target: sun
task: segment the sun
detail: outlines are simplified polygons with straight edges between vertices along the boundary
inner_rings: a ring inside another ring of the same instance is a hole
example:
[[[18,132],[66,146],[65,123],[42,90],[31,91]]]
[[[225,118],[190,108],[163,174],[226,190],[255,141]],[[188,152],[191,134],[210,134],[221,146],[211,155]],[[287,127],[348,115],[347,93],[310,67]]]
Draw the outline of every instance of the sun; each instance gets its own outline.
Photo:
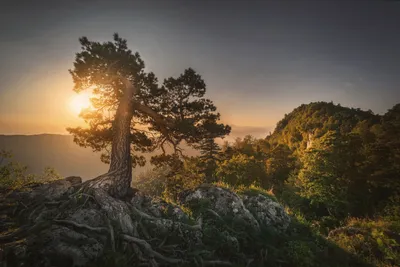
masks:
[[[79,93],[81,94],[77,94],[72,97],[69,102],[69,106],[72,112],[73,112],[76,114],[78,114],[84,109],[91,107],[90,96],[91,98],[90,94],[86,93]]]

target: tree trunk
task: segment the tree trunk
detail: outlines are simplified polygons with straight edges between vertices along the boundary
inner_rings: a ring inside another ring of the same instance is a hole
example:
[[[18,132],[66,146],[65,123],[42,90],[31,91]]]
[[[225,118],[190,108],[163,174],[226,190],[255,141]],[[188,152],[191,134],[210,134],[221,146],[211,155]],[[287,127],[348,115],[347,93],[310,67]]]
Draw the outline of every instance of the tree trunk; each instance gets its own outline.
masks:
[[[122,198],[126,195],[131,185],[132,179],[132,160],[130,152],[130,145],[131,141],[130,136],[130,128],[133,115],[133,105],[132,98],[135,92],[135,89],[133,85],[129,83],[126,87],[125,92],[119,103],[113,124],[113,136],[110,163],[110,167],[108,173],[102,175],[89,182],[89,186],[93,188],[101,188],[107,191],[112,197]]]
[[[113,125],[113,137],[109,172],[112,177],[112,183],[108,190],[111,195],[122,198],[130,187],[132,180],[132,160],[130,150],[130,145],[131,141],[130,136],[130,127],[133,114],[131,99],[133,97],[126,97],[124,96],[119,105]]]

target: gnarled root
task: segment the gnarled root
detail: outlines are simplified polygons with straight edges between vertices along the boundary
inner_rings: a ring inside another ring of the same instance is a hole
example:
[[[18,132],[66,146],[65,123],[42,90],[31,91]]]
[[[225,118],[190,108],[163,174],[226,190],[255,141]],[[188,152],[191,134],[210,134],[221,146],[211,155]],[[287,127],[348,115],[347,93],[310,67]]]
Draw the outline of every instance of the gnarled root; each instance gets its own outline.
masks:
[[[47,258],[58,258],[65,263],[66,259],[76,266],[83,266],[98,259],[107,250],[114,252],[129,249],[123,254],[132,253],[133,259],[149,266],[173,266],[185,264],[193,264],[197,261],[189,250],[194,250],[199,243],[201,246],[202,224],[201,220],[192,225],[182,221],[177,221],[162,217],[151,215],[133,201],[126,201],[112,197],[107,191],[99,186],[99,180],[80,184],[74,184],[67,187],[67,183],[63,181],[48,185],[45,189],[38,187],[38,191],[24,196],[15,213],[20,213],[21,218],[19,228],[0,237],[0,245],[11,250],[19,240],[26,240],[25,256],[19,256],[21,260],[31,261],[28,266],[63,266]],[[215,260],[208,258],[201,261],[203,265],[229,265],[229,262]],[[32,260],[31,255],[42,258],[42,260]]]
[[[163,261],[168,263],[175,264],[183,263],[184,261],[185,260],[179,259],[169,258],[164,256],[161,254],[153,250],[152,246],[149,243],[142,239],[137,238],[132,236],[126,235],[122,235],[122,238],[127,241],[132,242],[139,245],[139,246],[143,247],[147,255],[151,258],[155,258]]]
[[[83,184],[82,188],[85,192],[88,189],[101,189],[108,193],[110,196],[121,199],[128,195],[128,192],[130,188],[130,183],[131,179],[124,178],[128,175],[129,177],[131,173],[124,168],[115,170],[108,172],[93,179],[87,181]]]

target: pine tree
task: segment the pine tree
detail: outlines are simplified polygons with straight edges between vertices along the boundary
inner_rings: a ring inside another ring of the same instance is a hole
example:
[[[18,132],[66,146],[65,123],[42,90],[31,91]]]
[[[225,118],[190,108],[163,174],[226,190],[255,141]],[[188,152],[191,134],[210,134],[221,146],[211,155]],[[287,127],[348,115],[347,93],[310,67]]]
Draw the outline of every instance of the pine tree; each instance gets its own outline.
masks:
[[[160,149],[164,154],[157,159],[164,159],[166,154],[165,145],[170,144],[174,149],[174,155],[181,154],[180,143],[185,142],[190,146],[196,146],[211,134],[216,137],[222,137],[230,132],[230,127],[218,122],[220,117],[212,101],[204,97],[206,90],[205,82],[199,74],[191,68],[187,69],[177,78],[172,77],[167,79],[160,85],[154,73],[145,71],[145,64],[138,53],[132,53],[127,46],[127,41],[114,34],[114,41],[101,43],[90,41],[85,37],[80,38],[82,52],[77,53],[73,68],[70,72],[73,79],[75,92],[92,89],[94,95],[92,99],[93,109],[80,114],[87,123],[89,128],[68,128],[69,132],[73,134],[75,142],[84,147],[90,147],[95,151],[103,151],[102,160],[110,162],[110,169],[107,173],[91,181],[90,186],[105,188],[110,195],[118,197],[123,197],[129,189],[132,179],[132,168],[137,164],[143,165],[145,161],[143,156],[138,156],[136,152],[148,152]]]

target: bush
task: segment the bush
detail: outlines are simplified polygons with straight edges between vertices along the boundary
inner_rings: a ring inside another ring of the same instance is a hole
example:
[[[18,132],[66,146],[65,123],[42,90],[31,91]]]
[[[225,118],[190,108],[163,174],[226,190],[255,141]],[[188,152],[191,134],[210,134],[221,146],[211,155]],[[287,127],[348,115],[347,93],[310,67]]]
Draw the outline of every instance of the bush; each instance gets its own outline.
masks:
[[[0,188],[7,189],[19,189],[26,185],[30,183],[37,182],[47,182],[55,180],[62,178],[54,169],[50,167],[46,167],[41,175],[35,175],[27,173],[28,167],[21,164],[12,161],[12,154],[10,151],[0,150]]]
[[[163,166],[155,167],[155,168],[147,170],[141,173],[137,176],[135,182],[134,180],[131,186],[138,189],[144,193],[150,196],[155,197],[160,197],[165,189],[166,185],[166,180],[171,172],[171,168],[165,165]]]
[[[400,236],[398,233],[398,223],[387,221],[380,219],[373,220],[363,219],[350,219],[346,225],[346,226],[330,231],[329,239],[335,242],[341,248],[350,253],[360,256],[366,261],[376,266],[400,266]]]
[[[253,156],[248,156],[244,154],[236,154],[231,159],[220,162],[217,167],[216,174],[219,180],[234,186],[245,185],[243,186],[248,186],[252,184],[256,184],[259,185],[266,177],[265,165],[263,161],[258,160]]]
[[[206,177],[201,166],[201,160],[195,157],[191,157],[185,159],[181,168],[177,169],[173,169],[171,173],[167,178],[165,184],[165,188],[161,196],[167,201],[171,202],[175,202],[179,193],[186,190],[193,189],[202,184],[206,182]]]
[[[293,240],[288,242],[286,249],[288,254],[288,258],[292,261],[291,262],[294,266],[303,267],[310,267],[315,266],[315,255],[311,248],[313,244],[307,241],[303,241]]]

